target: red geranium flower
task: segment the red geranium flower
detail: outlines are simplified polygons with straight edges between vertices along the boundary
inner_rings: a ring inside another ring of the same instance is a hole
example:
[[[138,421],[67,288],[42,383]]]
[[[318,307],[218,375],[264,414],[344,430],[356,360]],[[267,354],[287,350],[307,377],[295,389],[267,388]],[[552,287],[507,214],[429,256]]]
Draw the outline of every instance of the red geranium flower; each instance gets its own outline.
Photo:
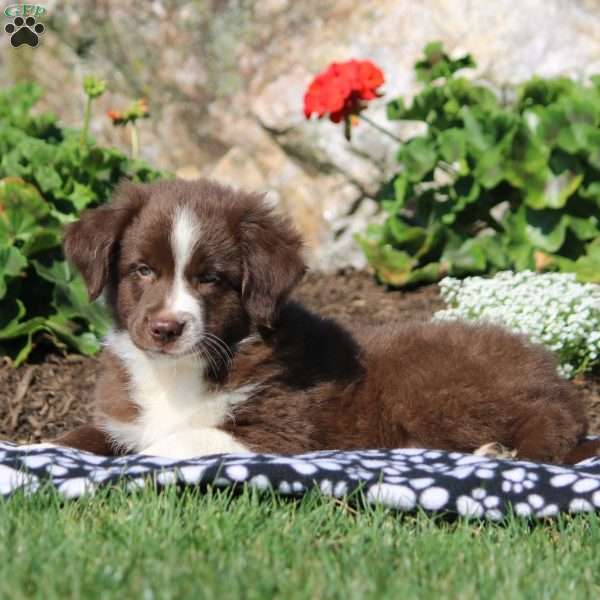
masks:
[[[350,116],[359,114],[366,106],[366,101],[376,98],[380,95],[377,90],[384,82],[384,76],[381,70],[370,61],[363,61],[351,60],[343,63],[333,63],[323,72],[317,75],[311,83],[304,97],[304,113],[307,119],[314,113],[320,118],[328,114],[332,122],[337,123],[343,120],[348,121]]]
[[[150,113],[149,112],[148,103],[146,99],[141,99],[132,103],[125,111],[109,110],[106,114],[112,121],[115,126],[123,126],[130,123],[134,123],[141,118],[148,118]]]
[[[114,110],[109,110],[106,114],[112,121],[114,125],[119,125],[123,123],[124,123],[124,116],[122,112]]]

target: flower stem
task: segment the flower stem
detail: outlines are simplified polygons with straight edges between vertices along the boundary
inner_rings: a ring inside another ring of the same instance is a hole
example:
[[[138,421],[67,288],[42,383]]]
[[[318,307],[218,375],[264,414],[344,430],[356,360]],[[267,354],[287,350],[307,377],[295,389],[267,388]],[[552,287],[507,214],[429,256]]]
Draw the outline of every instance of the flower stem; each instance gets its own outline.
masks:
[[[401,143],[405,143],[402,139],[389,131],[361,113],[360,112],[357,116],[362,120],[369,124],[372,127],[395,141]]]
[[[440,160],[439,160],[437,164],[438,167],[445,172],[450,175],[454,176],[458,176],[459,174],[454,168],[452,165],[444,161]]]
[[[134,120],[131,124],[131,150],[132,158],[136,161],[139,157],[139,136],[137,126]]]
[[[352,125],[350,116],[348,114],[344,119],[344,136],[347,141],[351,141],[351,129]]]
[[[82,129],[80,137],[80,145],[83,149],[87,142],[89,126],[90,126],[91,114],[92,99],[89,95],[87,98],[84,115],[84,120]]]

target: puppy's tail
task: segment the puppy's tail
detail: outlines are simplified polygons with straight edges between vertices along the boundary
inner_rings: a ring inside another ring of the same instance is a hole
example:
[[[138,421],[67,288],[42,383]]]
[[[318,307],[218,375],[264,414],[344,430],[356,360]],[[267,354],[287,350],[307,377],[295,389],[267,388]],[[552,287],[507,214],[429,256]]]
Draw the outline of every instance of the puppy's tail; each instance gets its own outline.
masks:
[[[564,464],[574,464],[593,457],[600,457],[600,439],[596,439],[594,440],[585,440],[568,453],[564,460]]]

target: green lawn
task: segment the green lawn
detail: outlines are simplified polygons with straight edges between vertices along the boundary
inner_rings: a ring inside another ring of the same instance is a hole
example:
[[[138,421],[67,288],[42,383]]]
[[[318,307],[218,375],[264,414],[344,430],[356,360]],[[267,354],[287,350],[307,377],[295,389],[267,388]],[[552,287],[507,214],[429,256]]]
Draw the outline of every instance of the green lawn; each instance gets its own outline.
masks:
[[[233,498],[226,494],[164,493],[157,495],[151,490],[127,494],[118,489],[88,499],[64,502],[48,491],[29,498],[21,496],[0,503],[0,599],[131,598],[286,598],[387,598],[402,599],[429,598],[491,599],[538,598],[600,598],[600,518],[592,515],[533,524],[514,519],[504,525],[458,521],[451,523],[423,515],[403,517],[383,509],[362,509],[358,512],[343,503],[314,495],[296,503],[249,493]]]

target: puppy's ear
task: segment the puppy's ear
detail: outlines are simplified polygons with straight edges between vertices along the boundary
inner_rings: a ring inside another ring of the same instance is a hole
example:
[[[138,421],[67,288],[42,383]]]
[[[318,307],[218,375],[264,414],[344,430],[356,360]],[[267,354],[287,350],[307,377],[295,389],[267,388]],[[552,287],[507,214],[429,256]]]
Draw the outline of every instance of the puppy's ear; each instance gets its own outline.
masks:
[[[259,328],[272,328],[276,320],[281,306],[294,286],[299,282],[307,269],[301,254],[302,242],[301,238],[287,219],[274,213],[261,197],[254,197],[252,206],[247,210],[241,222],[241,243],[243,266],[242,298],[246,311]]]
[[[84,211],[79,220],[67,226],[63,241],[63,248],[66,258],[82,273],[90,299],[94,300],[100,295],[108,280],[111,261],[116,247],[125,230],[141,207],[145,199],[145,191],[142,185],[138,185],[123,181],[116,187],[112,203]]]

